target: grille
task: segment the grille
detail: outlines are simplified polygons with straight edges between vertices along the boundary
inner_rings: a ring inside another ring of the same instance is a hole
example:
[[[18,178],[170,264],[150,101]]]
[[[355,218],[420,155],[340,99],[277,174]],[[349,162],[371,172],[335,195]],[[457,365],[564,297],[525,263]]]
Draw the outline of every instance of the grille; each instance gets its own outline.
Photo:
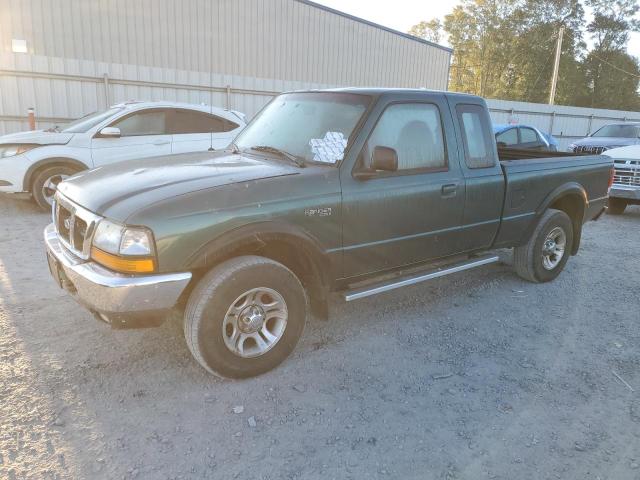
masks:
[[[91,236],[100,218],[92,213],[75,204],[57,193],[53,211],[53,220],[60,240],[67,249],[80,258],[85,259],[89,258],[91,240]]]
[[[574,150],[575,153],[598,154],[597,155],[601,154],[608,149],[606,148],[608,147],[600,146],[577,146]]]
[[[614,163],[614,185],[630,186],[635,187],[640,187],[640,160],[616,160]]]

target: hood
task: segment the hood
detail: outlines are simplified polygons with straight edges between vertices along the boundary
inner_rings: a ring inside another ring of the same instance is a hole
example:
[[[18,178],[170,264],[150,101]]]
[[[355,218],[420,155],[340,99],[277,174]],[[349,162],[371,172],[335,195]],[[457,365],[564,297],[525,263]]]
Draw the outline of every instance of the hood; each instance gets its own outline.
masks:
[[[640,160],[640,145],[634,145],[612,149],[607,150],[602,154],[610,157],[614,159],[627,160]]]
[[[27,144],[50,145],[61,145],[66,144],[70,141],[74,134],[73,133],[49,132],[42,130],[35,131],[30,131],[22,132],[0,136],[0,144]]]
[[[226,152],[198,152],[200,153],[181,154],[122,162],[79,173],[60,184],[58,190],[69,199],[95,213],[122,221],[139,209],[160,201],[201,190],[230,184],[295,174],[299,172],[298,168],[285,163],[249,155],[233,154]]]
[[[603,137],[602,137],[589,137],[582,139],[572,143],[579,146],[607,147],[618,147],[623,146],[634,145],[640,143],[640,140],[636,138]]]

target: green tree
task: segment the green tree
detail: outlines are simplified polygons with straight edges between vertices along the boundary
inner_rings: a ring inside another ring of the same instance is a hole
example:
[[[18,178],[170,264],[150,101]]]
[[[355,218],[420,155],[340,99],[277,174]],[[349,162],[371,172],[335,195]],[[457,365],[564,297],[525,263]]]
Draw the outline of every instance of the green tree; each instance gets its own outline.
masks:
[[[640,3],[636,0],[587,0],[587,5],[592,8],[594,14],[593,19],[587,26],[587,32],[591,34],[596,43],[595,50],[603,51],[614,50],[619,50],[625,47],[629,38],[629,33],[640,30],[640,20],[636,16],[640,10]]]
[[[624,110],[640,110],[640,98],[638,91],[640,76],[640,66],[637,59],[621,50],[614,50],[602,51],[594,49],[587,55],[582,64],[582,68],[587,84],[587,93],[575,102],[576,105],[597,108],[602,108]]]
[[[498,94],[501,98],[543,103],[548,101],[557,37],[560,27],[564,27],[564,32],[559,70],[559,79],[555,102],[562,104],[572,104],[577,96],[584,94],[586,85],[579,67],[578,56],[585,47],[582,37],[581,27],[584,23],[584,10],[578,0],[527,0],[522,2],[513,14],[513,22],[517,25],[512,47],[512,57],[509,69],[509,75],[505,77]]]
[[[439,19],[434,19],[427,21],[422,21],[412,27],[408,32],[409,34],[423,39],[431,42],[438,43],[441,41],[442,25]]]
[[[638,94],[638,61],[625,52],[630,32],[640,30],[640,3],[636,0],[460,0],[450,14],[446,15],[442,23],[436,20],[418,23],[410,30],[411,34],[435,41],[446,37],[453,50],[449,86],[451,90],[476,94],[487,97],[544,103],[548,101],[558,30],[565,27],[559,68],[558,84],[555,99],[558,104],[611,108],[640,109],[640,98]],[[590,53],[582,36],[586,33],[596,43]],[[593,19],[585,26],[585,5],[593,11]]]
[[[588,5],[593,9],[593,19],[587,26],[587,31],[595,42],[594,47],[585,57],[582,63],[582,70],[587,86],[586,93],[575,104],[592,107],[631,110],[640,109],[640,97],[638,93],[640,70],[637,59],[629,55],[626,50],[630,32],[640,30],[640,20],[636,17],[640,11],[640,4],[635,0],[587,0]]]
[[[511,13],[516,7],[519,0],[463,0],[445,19],[444,28],[454,52],[451,68],[450,86],[452,90],[472,93],[488,97],[494,97],[500,88],[502,76],[507,72],[510,62],[511,42],[515,34],[515,27]]]

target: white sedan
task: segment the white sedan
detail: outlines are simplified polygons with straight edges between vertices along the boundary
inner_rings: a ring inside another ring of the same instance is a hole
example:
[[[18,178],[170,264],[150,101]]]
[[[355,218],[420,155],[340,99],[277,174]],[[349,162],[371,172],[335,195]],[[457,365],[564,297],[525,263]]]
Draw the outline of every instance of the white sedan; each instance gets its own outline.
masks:
[[[28,192],[42,209],[49,209],[57,184],[69,176],[79,171],[121,161],[169,154],[224,149],[245,126],[245,117],[242,113],[207,106],[168,102],[128,102],[112,106],[104,111],[90,114],[61,128],[56,127],[47,130],[23,132],[0,137],[0,192],[19,193]]]

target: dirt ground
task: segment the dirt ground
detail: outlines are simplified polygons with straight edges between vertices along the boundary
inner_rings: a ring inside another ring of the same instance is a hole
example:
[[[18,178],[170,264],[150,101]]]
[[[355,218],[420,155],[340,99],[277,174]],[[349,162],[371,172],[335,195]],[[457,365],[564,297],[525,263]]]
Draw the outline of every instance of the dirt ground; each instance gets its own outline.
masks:
[[[337,479],[383,478],[412,479],[640,479],[640,207],[630,208],[623,217],[606,216],[586,227],[582,250],[556,282],[540,285],[523,282],[506,266],[494,266],[348,304],[334,298],[329,322],[311,321],[294,355],[275,371],[247,381],[223,381],[209,375],[192,360],[183,340],[179,318],[155,330],[113,331],[74,303],[49,277],[43,250],[42,230],[49,220],[28,202],[0,197],[0,478],[142,478]]]

